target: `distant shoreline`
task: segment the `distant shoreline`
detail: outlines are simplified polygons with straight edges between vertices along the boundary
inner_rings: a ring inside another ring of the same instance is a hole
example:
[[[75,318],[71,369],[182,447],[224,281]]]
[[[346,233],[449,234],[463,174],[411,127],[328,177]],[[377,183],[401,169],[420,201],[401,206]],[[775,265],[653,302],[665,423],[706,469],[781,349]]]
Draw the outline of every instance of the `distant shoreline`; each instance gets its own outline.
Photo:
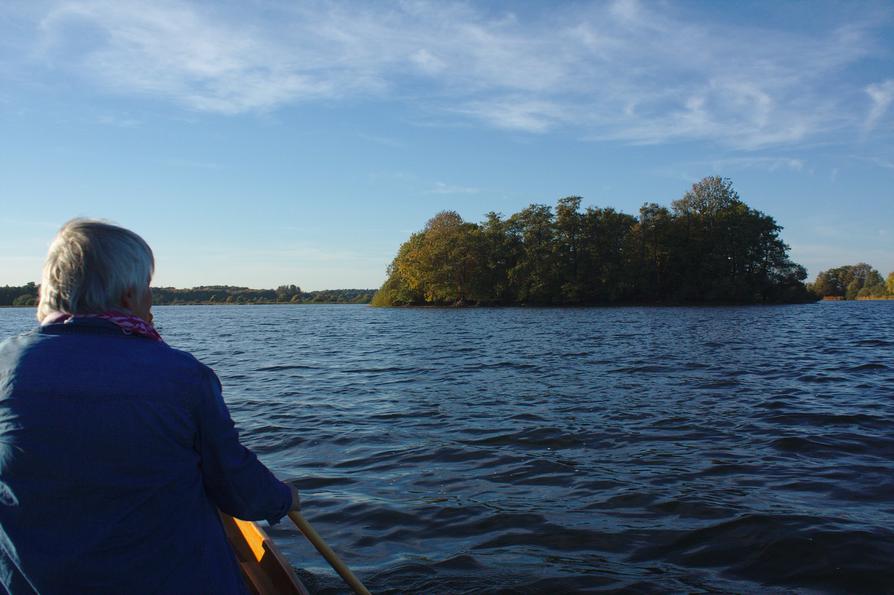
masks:
[[[257,304],[366,303],[370,303],[376,291],[375,289],[335,289],[304,291],[296,285],[280,285],[274,289],[258,289],[236,286],[202,286],[190,288],[152,287],[153,301],[154,305],[178,305]],[[0,286],[0,306],[11,306],[32,307],[38,304],[40,286],[32,282],[22,286]]]
[[[475,304],[453,305],[407,305],[391,306],[387,308],[406,309],[465,310],[475,309],[486,310],[517,309],[553,309],[576,310],[584,309],[651,308],[699,308],[708,309],[730,307],[765,307],[785,305],[813,304],[817,301],[784,304],[762,303],[620,303],[578,305],[516,304],[491,304],[485,305]],[[206,302],[204,303],[171,303],[153,304],[153,308],[164,307],[199,306],[219,307],[230,306],[311,306],[324,305],[355,306],[359,305],[373,307],[368,303],[330,302],[308,302],[298,303],[280,302],[258,303],[251,302],[239,303]],[[0,305],[0,309],[36,309],[35,305]]]
[[[334,302],[298,302],[294,303],[288,302],[246,302],[242,303],[210,302],[197,302],[191,303],[184,302],[180,303],[169,303],[153,304],[153,307],[163,307],[172,306],[176,307],[183,306],[283,306],[305,306],[328,305],[370,305],[366,303]],[[36,309],[36,305],[0,305],[0,309]]]
[[[624,303],[573,305],[516,304],[498,305],[481,305],[473,304],[451,305],[403,305],[390,307],[401,309],[510,309],[515,308],[538,309],[567,309],[571,310],[597,308],[702,308],[707,309],[729,307],[761,307],[770,306],[863,301],[894,301],[894,295],[883,297],[859,297],[853,300],[837,299],[826,299],[815,301],[785,304],[761,303],[709,303],[703,302],[681,303]],[[344,306],[359,305],[372,306],[368,302],[364,303],[338,302],[245,302],[241,303],[213,302],[187,302],[154,304],[153,307],[207,306],[217,307],[228,306],[298,306],[337,305]],[[36,309],[36,305],[0,305],[0,309]]]

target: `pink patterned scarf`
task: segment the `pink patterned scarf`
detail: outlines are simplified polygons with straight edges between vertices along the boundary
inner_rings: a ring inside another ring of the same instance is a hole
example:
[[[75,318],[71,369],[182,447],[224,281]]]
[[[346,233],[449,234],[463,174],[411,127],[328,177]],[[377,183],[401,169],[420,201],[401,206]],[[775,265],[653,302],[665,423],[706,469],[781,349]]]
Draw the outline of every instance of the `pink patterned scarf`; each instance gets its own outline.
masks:
[[[80,318],[97,318],[109,321],[115,324],[126,335],[138,335],[158,341],[163,343],[163,340],[152,324],[147,322],[136,316],[114,311],[108,311],[97,314],[85,314],[73,316],[66,313],[57,313],[49,315],[44,319],[43,324],[54,324],[62,322],[67,323]]]

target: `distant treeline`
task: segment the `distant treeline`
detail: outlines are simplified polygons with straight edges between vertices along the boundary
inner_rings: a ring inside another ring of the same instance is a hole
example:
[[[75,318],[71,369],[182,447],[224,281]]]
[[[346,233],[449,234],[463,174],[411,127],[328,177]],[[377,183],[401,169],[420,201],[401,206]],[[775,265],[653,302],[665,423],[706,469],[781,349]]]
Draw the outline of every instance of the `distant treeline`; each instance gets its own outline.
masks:
[[[507,218],[492,211],[481,224],[465,222],[456,212],[444,211],[432,218],[423,230],[412,235],[400,248],[388,271],[388,278],[373,299],[373,305],[575,305],[637,303],[777,303],[813,301],[817,298],[805,286],[806,269],[788,259],[788,247],[780,238],[781,227],[771,217],[746,205],[733,189],[731,180],[710,176],[693,185],[690,191],[668,208],[651,202],[642,206],[638,217],[607,208],[590,207],[581,212],[581,196],[562,197],[555,208],[536,203]]]
[[[304,292],[297,285],[283,285],[273,289],[255,289],[231,286],[205,286],[188,289],[178,289],[165,287],[153,288],[153,302],[158,305],[179,304],[260,304],[283,303],[303,304],[316,303],[350,303],[361,304],[370,302],[376,290],[370,289],[345,289]]]
[[[30,282],[23,286],[6,286],[0,287],[0,306],[36,306],[38,297],[38,287],[34,282]]]
[[[816,280],[807,287],[820,298],[852,300],[859,299],[894,299],[894,272],[889,273],[886,280],[876,269],[865,263],[859,263],[855,265],[848,265],[835,268],[819,273]]]
[[[362,304],[369,303],[376,290],[370,289],[345,289],[304,292],[297,285],[282,285],[275,289],[255,289],[231,286],[205,286],[188,289],[180,289],[167,287],[153,288],[153,303],[159,305],[184,304],[262,304],[285,303],[300,304],[323,303],[347,303]],[[8,286],[0,287],[0,306],[33,306],[37,304],[39,286],[33,283],[22,286]]]

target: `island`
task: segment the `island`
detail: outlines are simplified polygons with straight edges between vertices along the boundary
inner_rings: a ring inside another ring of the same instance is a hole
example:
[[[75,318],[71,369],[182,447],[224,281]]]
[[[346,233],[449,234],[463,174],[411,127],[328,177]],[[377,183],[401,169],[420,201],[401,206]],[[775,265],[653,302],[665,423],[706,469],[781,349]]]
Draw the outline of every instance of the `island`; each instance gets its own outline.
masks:
[[[712,175],[696,183],[668,208],[655,203],[643,204],[637,217],[611,208],[589,207],[581,211],[581,196],[560,198],[555,208],[535,203],[507,218],[491,211],[481,223],[466,222],[455,211],[442,211],[430,219],[423,230],[411,235],[400,247],[387,272],[387,279],[372,299],[373,306],[489,306],[512,305],[569,306],[633,304],[768,304],[812,302],[824,296],[805,284],[806,269],[788,258],[789,247],[780,239],[781,228],[772,217],[748,206],[738,195],[729,179]]]

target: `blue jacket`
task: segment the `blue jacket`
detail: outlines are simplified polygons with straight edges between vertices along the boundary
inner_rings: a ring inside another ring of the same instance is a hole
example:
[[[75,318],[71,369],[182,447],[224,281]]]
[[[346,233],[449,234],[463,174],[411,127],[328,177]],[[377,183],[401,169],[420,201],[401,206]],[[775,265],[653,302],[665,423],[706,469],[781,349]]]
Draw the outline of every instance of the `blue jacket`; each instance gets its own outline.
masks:
[[[244,593],[245,587],[218,517],[217,508],[241,519],[278,521],[291,505],[291,492],[241,444],[221,394],[220,382],[213,372],[189,354],[150,339],[125,335],[112,323],[97,319],[76,319],[69,323],[48,325],[0,344],[0,586],[13,593]]]

